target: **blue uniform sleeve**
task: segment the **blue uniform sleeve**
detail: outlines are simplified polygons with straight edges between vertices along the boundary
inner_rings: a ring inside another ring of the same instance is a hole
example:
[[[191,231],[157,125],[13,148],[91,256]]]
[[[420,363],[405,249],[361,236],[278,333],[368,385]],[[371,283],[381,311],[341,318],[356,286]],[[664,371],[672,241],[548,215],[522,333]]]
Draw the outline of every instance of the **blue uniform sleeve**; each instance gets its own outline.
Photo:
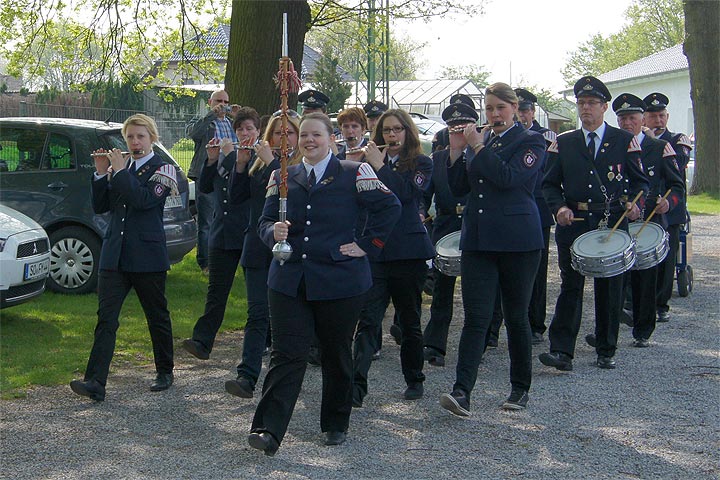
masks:
[[[380,253],[387,239],[400,217],[402,209],[399,199],[379,179],[375,172],[366,162],[359,165],[356,183],[360,204],[367,210],[367,219],[361,237],[356,239],[358,246],[364,250],[371,259],[376,258]]]
[[[494,183],[500,189],[511,189],[525,184],[528,179],[538,174],[541,170],[546,148],[546,144],[542,135],[527,131],[523,133],[522,139],[510,158],[506,160],[502,158],[490,147],[482,148],[479,152],[468,159],[468,169]]]
[[[91,193],[93,210],[97,214],[102,214],[109,211],[110,209],[109,189],[108,174],[99,179],[95,179],[93,174],[91,186]]]
[[[422,196],[429,184],[432,177],[432,160],[428,157],[424,155],[420,155],[416,160],[416,166],[413,172],[397,172],[387,165],[383,166],[377,173],[378,178],[396,195],[403,205],[415,200],[420,204],[422,203]]]
[[[172,192],[172,187],[157,181],[153,181],[152,178],[143,184],[135,176],[130,174],[125,168],[113,175],[111,182],[112,188],[122,195],[125,200],[129,205],[138,210],[147,210],[155,208],[160,205],[164,205],[166,197]],[[169,167],[174,170],[174,165]],[[177,187],[175,183],[175,191]],[[163,166],[157,169],[160,170]]]
[[[272,173],[268,182],[265,203],[263,209],[262,215],[259,219],[257,229],[258,236],[271,250],[275,244],[274,233],[274,225],[279,219],[279,199],[278,182],[280,171],[275,169]]]

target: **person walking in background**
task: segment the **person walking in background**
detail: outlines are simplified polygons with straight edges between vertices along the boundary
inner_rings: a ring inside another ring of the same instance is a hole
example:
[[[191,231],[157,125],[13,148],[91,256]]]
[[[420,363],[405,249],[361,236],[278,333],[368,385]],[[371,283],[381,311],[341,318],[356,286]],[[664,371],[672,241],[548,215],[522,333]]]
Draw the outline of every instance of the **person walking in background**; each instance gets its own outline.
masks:
[[[186,128],[187,134],[194,142],[194,152],[187,176],[196,183],[195,194],[195,200],[197,228],[197,241],[196,260],[204,275],[209,275],[208,260],[208,242],[210,226],[216,207],[212,195],[201,191],[197,184],[202,170],[208,158],[206,146],[211,139],[215,138],[219,139],[228,138],[232,141],[238,141],[232,129],[232,121],[227,114],[238,109],[237,105],[230,106],[228,93],[224,90],[216,90],[211,95],[208,101],[210,111],[203,117],[190,123]]]
[[[461,280],[465,319],[459,343],[455,382],[451,393],[441,395],[440,405],[455,415],[470,416],[470,395],[474,389],[497,294],[500,288],[507,331],[510,360],[511,393],[502,405],[503,409],[514,410],[526,408],[532,376],[532,352],[528,310],[532,289],[543,246],[540,218],[533,195],[536,178],[540,173],[545,152],[545,143],[542,135],[525,129],[514,121],[518,108],[518,99],[511,86],[496,82],[485,90],[485,113],[489,125],[479,132],[474,124],[465,126],[464,135],[469,146],[463,154],[448,161],[448,180],[452,193],[459,197],[467,195],[467,204],[464,209],[460,243],[461,257]]]
[[[463,155],[468,143],[463,133],[463,128],[469,124],[475,124],[479,117],[474,108],[462,103],[454,103],[443,110],[442,117],[449,129],[449,148],[435,151],[432,155],[433,171],[429,186],[425,194],[425,204],[428,211],[433,200],[435,205],[435,215],[433,219],[432,240],[433,245],[437,245],[438,241],[451,233],[460,231],[462,224],[462,216],[467,200],[467,195],[456,197],[451,191],[448,183],[447,166],[449,162],[454,162]],[[453,314],[454,291],[457,277],[448,275],[440,271],[435,271],[429,320],[424,331],[424,359],[432,366],[444,366],[447,347],[448,333]]]
[[[254,150],[237,149],[233,141],[224,136],[223,140],[214,137],[207,145],[208,158],[201,172],[199,184],[200,191],[212,195],[217,209],[211,223],[209,239],[209,279],[204,314],[196,321],[191,338],[183,341],[183,348],[198,359],[207,360],[212,350],[217,333],[224,319],[227,302],[241,257],[244,239],[249,221],[249,204],[245,201],[238,201],[229,194],[231,174],[238,168],[243,168],[255,158]],[[234,134],[242,146],[252,146],[258,141],[260,119],[258,114],[254,109],[247,107],[238,107],[233,125]]]
[[[378,351],[377,335],[390,299],[393,301],[401,330],[401,364],[404,379],[407,385],[403,395],[406,400],[415,400],[423,397],[423,343],[420,319],[421,315],[422,289],[427,273],[426,260],[434,256],[434,249],[419,215],[424,193],[432,176],[432,160],[423,154],[417,129],[414,122],[407,112],[397,109],[390,109],[383,114],[375,128],[373,138],[365,150],[365,159],[377,174],[378,178],[398,197],[402,205],[402,214],[380,254],[371,261],[373,285],[368,294],[359,319],[354,348],[354,373],[353,406],[360,407],[368,391],[368,376],[373,355]]]
[[[154,119],[137,113],[123,123],[122,134],[132,155],[129,161],[117,148],[109,152],[97,149],[94,156],[96,171],[92,180],[92,209],[98,214],[110,213],[110,221],[103,241],[99,263],[98,304],[98,318],[94,341],[83,380],[74,380],[69,384],[74,393],[100,401],[104,400],[109,367],[113,356],[121,308],[129,291],[134,288],[146,317],[151,338],[157,375],[150,387],[151,391],[167,390],[173,384],[173,347],[172,326],[165,293],[167,271],[170,267],[163,224],[163,211],[166,198],[171,195],[179,196],[175,166],[164,163],[153,151],[153,143],[158,140],[158,131]]]
[[[282,129],[281,118],[277,116],[271,119],[266,128],[262,141],[255,145],[256,157],[250,168],[239,159],[230,186],[231,203],[240,204],[249,201],[249,222],[244,241],[240,262],[244,272],[247,297],[247,321],[244,331],[242,359],[237,369],[237,379],[225,381],[225,389],[228,393],[244,398],[252,398],[261,369],[263,352],[267,344],[267,336],[269,332],[268,275],[273,253],[258,235],[257,226],[264,207],[267,186],[272,172],[280,167],[279,152],[277,148],[281,145]],[[288,147],[291,151],[289,165],[300,163],[301,157],[297,150],[299,127],[299,119],[291,117],[288,121],[287,137]]]
[[[269,371],[264,381],[262,396],[257,406],[248,440],[249,445],[271,456],[275,454],[284,437],[302,386],[313,334],[317,336],[322,352],[322,394],[320,420],[325,445],[339,445],[345,442],[352,406],[352,337],[365,296],[372,283],[368,256],[376,257],[381,251],[400,214],[400,205],[396,196],[381,182],[369,164],[338,160],[331,152],[330,145],[334,141],[333,128],[328,116],[312,112],[301,119],[299,145],[304,162],[287,168],[287,221],[279,222],[279,187],[284,180],[276,170],[269,181],[266,201],[257,231],[269,249],[277,242],[287,241],[293,249],[290,257],[281,264],[278,259],[272,259],[268,280],[268,294],[273,336],[273,345]],[[367,210],[368,222],[364,232],[356,232],[355,227],[360,210]]]

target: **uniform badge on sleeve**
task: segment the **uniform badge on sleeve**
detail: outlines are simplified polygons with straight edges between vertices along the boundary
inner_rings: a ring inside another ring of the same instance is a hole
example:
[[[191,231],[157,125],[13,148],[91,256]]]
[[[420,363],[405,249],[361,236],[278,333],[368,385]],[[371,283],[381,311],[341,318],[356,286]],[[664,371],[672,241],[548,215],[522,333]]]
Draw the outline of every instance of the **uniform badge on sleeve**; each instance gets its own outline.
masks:
[[[165,188],[162,184],[158,183],[154,185],[154,193],[157,197],[161,197],[163,196],[165,192]]]
[[[523,162],[524,166],[528,168],[532,168],[537,160],[537,156],[532,150],[528,150],[524,155],[523,158]]]
[[[426,181],[426,177],[424,173],[419,171],[417,172],[416,172],[414,177],[414,181],[417,186],[421,188],[423,187]]]

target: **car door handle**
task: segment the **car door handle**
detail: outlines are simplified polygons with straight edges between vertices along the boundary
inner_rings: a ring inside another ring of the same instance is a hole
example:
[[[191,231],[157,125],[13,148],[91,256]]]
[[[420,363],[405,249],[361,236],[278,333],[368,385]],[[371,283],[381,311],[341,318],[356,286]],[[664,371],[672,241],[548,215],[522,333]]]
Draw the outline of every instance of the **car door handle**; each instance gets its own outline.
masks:
[[[61,190],[69,186],[65,183],[61,181],[57,181],[47,185],[48,188],[54,190]]]

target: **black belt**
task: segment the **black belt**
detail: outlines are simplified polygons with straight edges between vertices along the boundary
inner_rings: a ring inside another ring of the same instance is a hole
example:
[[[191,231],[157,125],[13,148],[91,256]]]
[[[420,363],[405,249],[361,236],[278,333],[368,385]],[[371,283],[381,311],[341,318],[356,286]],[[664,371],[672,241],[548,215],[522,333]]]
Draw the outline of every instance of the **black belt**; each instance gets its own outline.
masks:
[[[457,207],[457,208],[452,210],[440,209],[436,207],[436,216],[450,216],[461,215],[465,205],[461,205]]]
[[[603,202],[598,202],[594,203],[590,202],[582,202],[566,201],[567,206],[572,209],[578,211],[601,212],[605,212],[606,204]],[[610,205],[610,212],[615,213],[624,211],[624,203],[627,202],[627,196],[622,196],[619,201],[613,201]]]

